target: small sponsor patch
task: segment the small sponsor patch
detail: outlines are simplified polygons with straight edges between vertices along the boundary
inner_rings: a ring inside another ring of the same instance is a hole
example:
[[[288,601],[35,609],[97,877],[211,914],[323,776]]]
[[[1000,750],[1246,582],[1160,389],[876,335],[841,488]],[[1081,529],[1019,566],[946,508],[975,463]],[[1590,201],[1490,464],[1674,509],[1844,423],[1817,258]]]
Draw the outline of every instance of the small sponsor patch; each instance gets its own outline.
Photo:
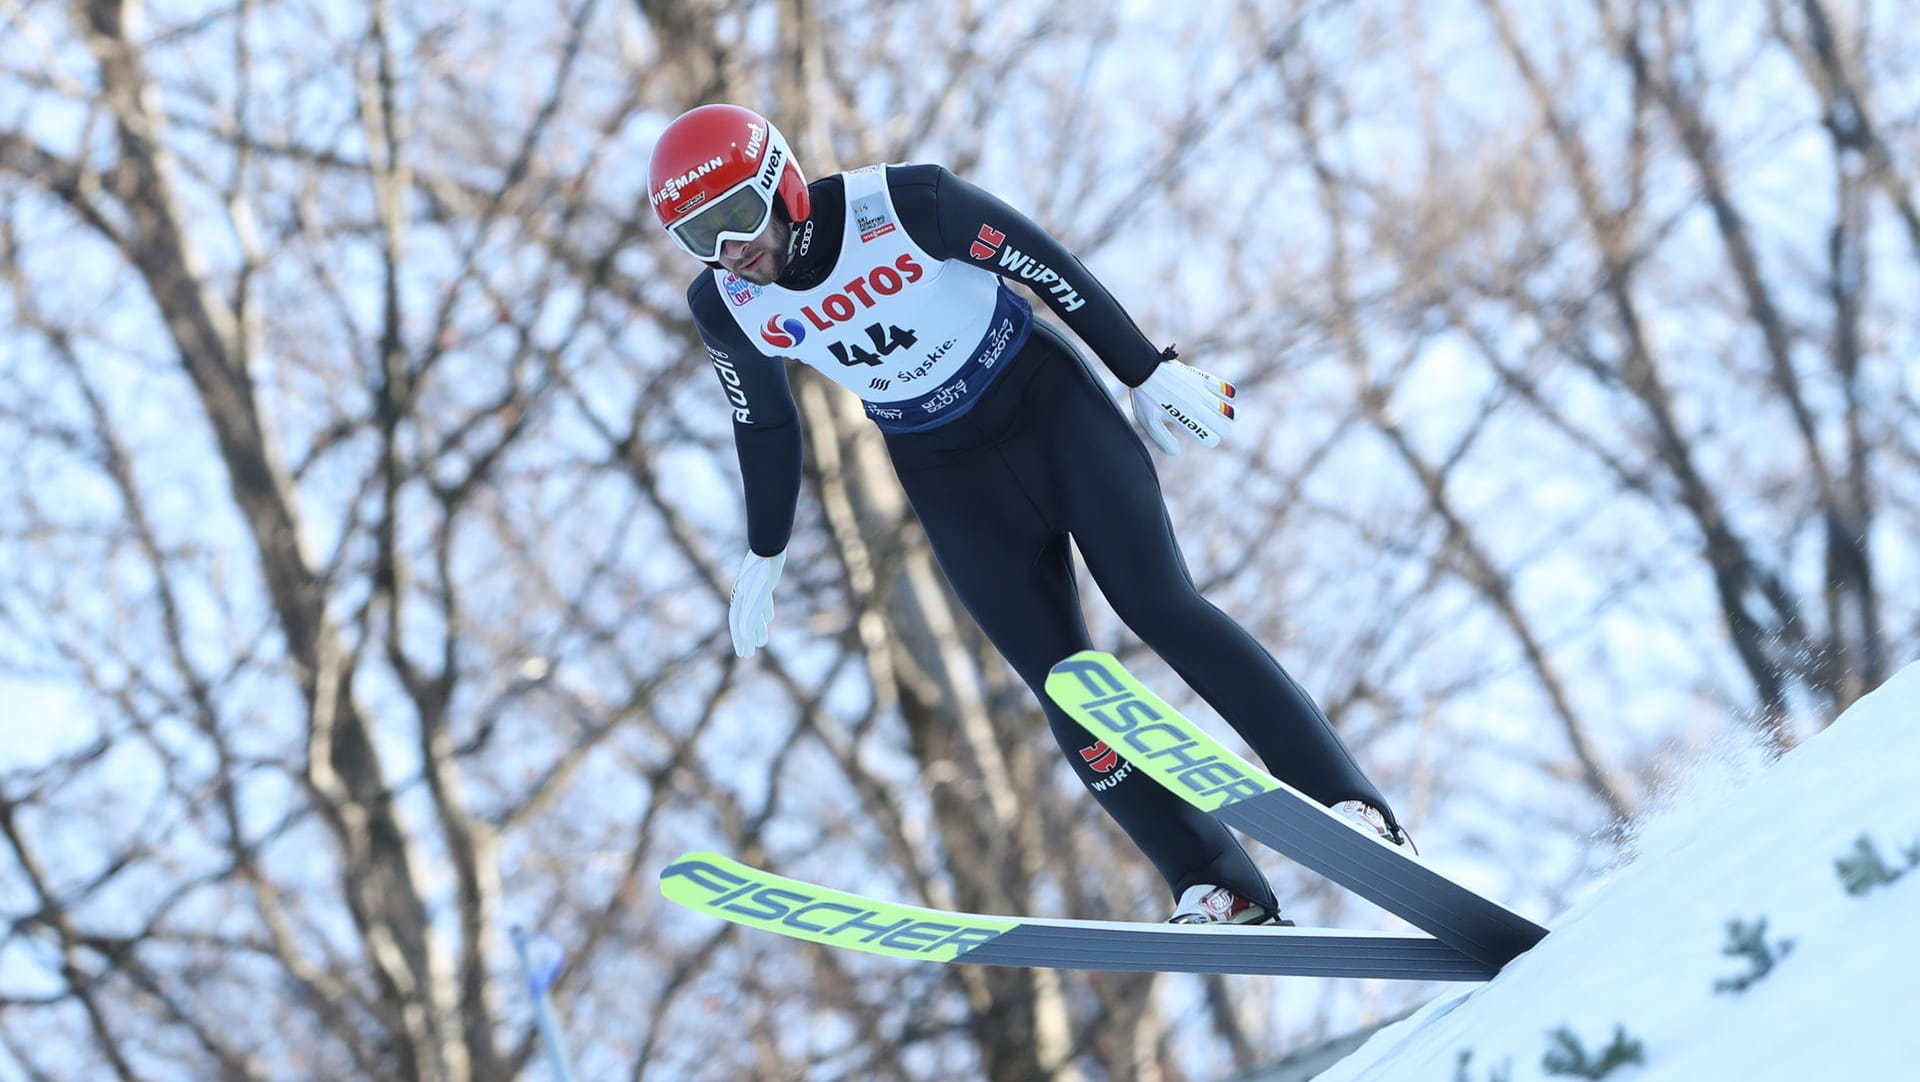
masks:
[[[751,302],[761,294],[763,288],[729,273],[723,277],[723,288],[730,302],[735,306],[741,306]]]
[[[885,195],[875,194],[856,199],[851,208],[862,242],[869,242],[894,230],[896,226],[889,212]]]

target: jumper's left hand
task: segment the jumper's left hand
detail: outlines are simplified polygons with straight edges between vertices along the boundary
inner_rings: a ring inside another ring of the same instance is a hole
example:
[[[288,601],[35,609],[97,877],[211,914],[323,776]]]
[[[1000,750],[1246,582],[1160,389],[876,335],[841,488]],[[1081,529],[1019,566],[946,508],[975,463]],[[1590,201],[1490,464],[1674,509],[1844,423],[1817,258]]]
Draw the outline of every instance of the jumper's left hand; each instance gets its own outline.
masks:
[[[768,642],[770,623],[774,615],[773,594],[784,568],[785,550],[771,557],[759,555],[749,548],[737,576],[730,602],[729,615],[730,632],[737,657],[748,658]]]
[[[1232,384],[1178,361],[1166,360],[1159,364],[1141,385],[1131,389],[1130,396],[1136,421],[1147,436],[1169,456],[1176,455],[1181,447],[1172,432],[1177,429],[1206,448],[1216,446],[1230,429],[1236,416],[1232,401],[1236,392]]]

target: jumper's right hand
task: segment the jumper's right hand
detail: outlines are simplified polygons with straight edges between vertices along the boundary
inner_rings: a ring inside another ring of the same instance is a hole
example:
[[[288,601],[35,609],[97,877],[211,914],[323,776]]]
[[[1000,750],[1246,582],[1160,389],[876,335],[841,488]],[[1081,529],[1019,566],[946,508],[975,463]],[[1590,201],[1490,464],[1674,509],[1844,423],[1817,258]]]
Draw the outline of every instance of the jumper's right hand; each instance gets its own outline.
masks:
[[[785,551],[771,557],[762,556],[749,549],[737,576],[730,603],[729,622],[734,648],[738,658],[747,658],[768,642],[770,625],[774,612],[773,593],[784,567]]]

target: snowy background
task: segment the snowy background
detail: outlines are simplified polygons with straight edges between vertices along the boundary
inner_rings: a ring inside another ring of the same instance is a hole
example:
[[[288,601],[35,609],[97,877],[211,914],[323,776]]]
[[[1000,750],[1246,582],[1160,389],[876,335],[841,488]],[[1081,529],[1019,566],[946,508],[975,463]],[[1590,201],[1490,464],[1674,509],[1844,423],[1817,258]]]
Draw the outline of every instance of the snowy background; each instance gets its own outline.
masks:
[[[1886,1080],[1914,1077],[1920,1044],[1914,1025],[1915,974],[1920,972],[1920,872],[1913,871],[1920,830],[1920,665],[1910,665],[1826,730],[1771,766],[1735,753],[1707,761],[1634,835],[1635,857],[1553,922],[1550,936],[1487,984],[1443,995],[1408,1019],[1382,1030],[1317,1082],[1519,1082],[1556,1077],[1603,1077],[1635,1082]],[[1730,956],[1735,921],[1749,930],[1764,922],[1756,951]],[[1549,1070],[1544,1061],[1555,1051],[1591,1066],[1596,1074]],[[1618,1045],[1618,1068],[1601,1076],[1608,1047]],[[1862,838],[1880,860],[1862,860]],[[1763,957],[1775,960],[1770,972],[1757,976]],[[1570,1034],[1578,1052],[1550,1035]]]
[[[770,111],[811,176],[880,161],[943,162],[1057,235],[1156,342],[1238,385],[1241,423],[1223,446],[1158,463],[1192,576],[1312,693],[1433,859],[1464,883],[1563,930],[1535,961],[1368,1052],[1441,1082],[1535,1071],[1557,1026],[1593,1050],[1620,1028],[1681,1077],[1686,1047],[1787,995],[1833,1011],[1882,1010],[1888,994],[1806,975],[1826,957],[1826,902],[1757,889],[1833,890],[1830,862],[1867,831],[1888,854],[1915,836],[1893,798],[1835,781],[1847,820],[1785,868],[1788,806],[1711,836],[1692,821],[1758,777],[1765,756],[1713,749],[1825,747],[1827,725],[1920,650],[1920,22],[1897,0],[1479,0],[991,5],[827,0],[438,0],[244,4],[35,0],[0,13],[0,1079],[500,1081],[548,1077],[508,928],[550,935],[564,960],[551,989],[582,1079],[1209,1082],[1458,995],[1426,984],[913,966],[714,927],[657,898],[658,869],[689,848],[719,850],[779,873],[933,907],[1048,917],[1160,920],[1173,899],[1072,775],[1033,699],[952,598],[858,402],[797,372],[808,465],[769,649],[739,664],[725,630],[745,530],[730,406],[687,316],[688,261],[640,198],[654,139],[694,102],[731,99]],[[1274,854],[1255,853],[1301,924],[1372,929],[1389,918]],[[1716,995],[1728,920],[1765,918],[1799,948],[1745,996]],[[1213,733],[1228,734],[1086,584],[1093,639]],[[1664,1002],[1558,952],[1634,958],[1653,927]],[[1914,889],[1905,881],[1845,903],[1857,921]],[[1739,869],[1707,884],[1665,874],[1670,862]]]

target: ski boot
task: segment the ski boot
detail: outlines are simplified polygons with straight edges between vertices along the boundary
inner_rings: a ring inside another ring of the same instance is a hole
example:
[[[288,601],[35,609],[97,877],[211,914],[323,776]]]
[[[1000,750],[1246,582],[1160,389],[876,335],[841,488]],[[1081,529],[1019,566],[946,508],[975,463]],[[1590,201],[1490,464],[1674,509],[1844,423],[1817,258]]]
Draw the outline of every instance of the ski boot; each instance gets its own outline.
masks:
[[[1355,799],[1341,802],[1335,805],[1332,810],[1357,829],[1380,838],[1392,845],[1406,847],[1417,856],[1419,851],[1406,831],[1396,823],[1390,823],[1381,810],[1363,801]]]
[[[1253,925],[1270,923],[1283,926],[1292,926],[1293,922],[1245,898],[1229,888],[1210,884],[1197,884],[1186,889],[1181,895],[1177,907],[1166,923],[1175,924],[1236,924]]]

